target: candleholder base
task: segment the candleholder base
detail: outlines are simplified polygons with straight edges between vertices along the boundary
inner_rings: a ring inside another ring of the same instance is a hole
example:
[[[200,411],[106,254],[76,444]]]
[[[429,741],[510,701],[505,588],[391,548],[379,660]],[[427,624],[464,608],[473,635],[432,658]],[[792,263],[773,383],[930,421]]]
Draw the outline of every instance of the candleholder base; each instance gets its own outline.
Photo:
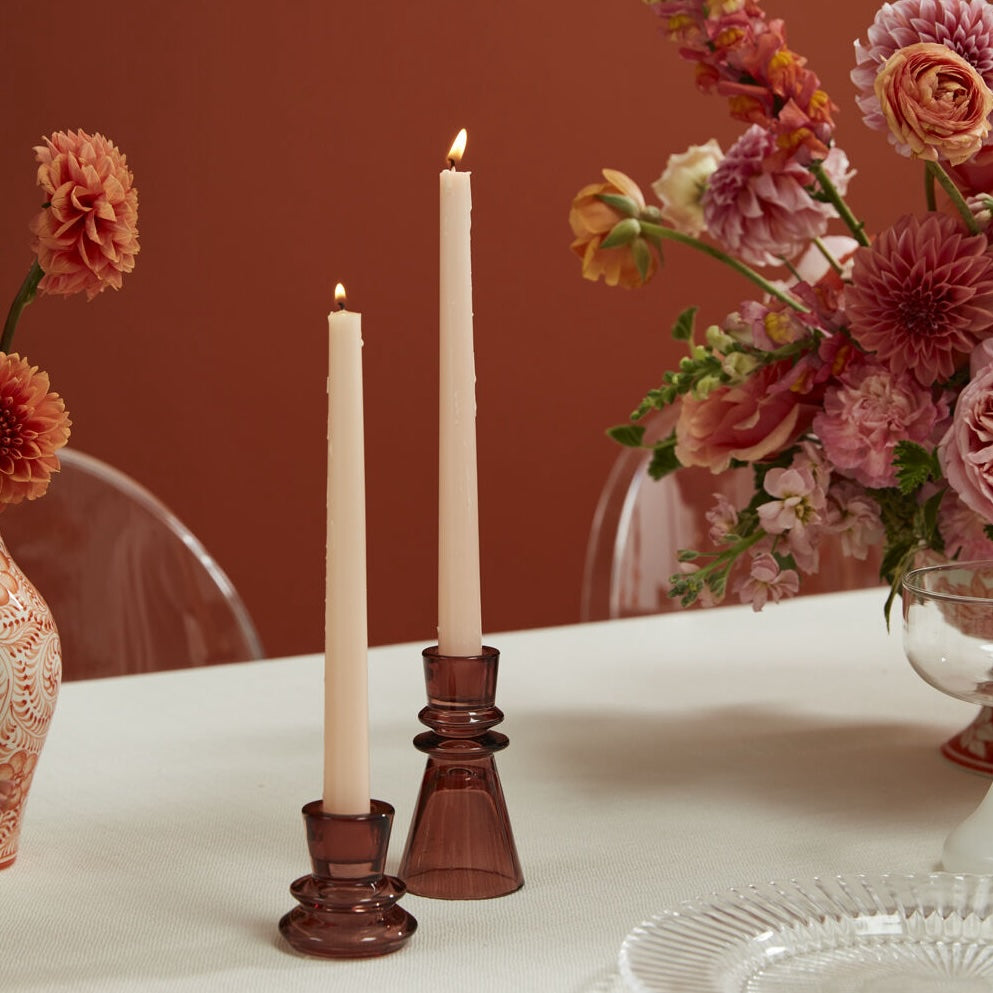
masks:
[[[383,874],[394,811],[390,804],[372,799],[370,814],[342,815],[325,812],[319,799],[302,807],[313,873],[296,879],[289,889],[299,905],[283,916],[278,925],[282,935],[295,950],[306,955],[328,958],[362,958],[387,954],[400,949],[417,928],[417,921],[396,903],[406,890],[401,880]]]
[[[399,870],[412,894],[439,899],[485,899],[506,895],[519,889],[524,883],[494,754],[508,745],[508,737],[491,729],[503,719],[503,713],[494,705],[499,651],[485,646],[479,656],[459,657],[442,655],[436,646],[423,651],[428,703],[418,718],[433,730],[416,735],[414,745],[429,756]]]

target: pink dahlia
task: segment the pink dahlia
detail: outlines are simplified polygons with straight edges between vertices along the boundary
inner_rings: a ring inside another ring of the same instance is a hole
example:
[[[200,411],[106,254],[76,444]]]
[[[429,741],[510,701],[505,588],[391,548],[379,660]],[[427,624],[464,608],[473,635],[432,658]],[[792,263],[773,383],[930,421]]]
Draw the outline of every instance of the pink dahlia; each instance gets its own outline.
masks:
[[[55,133],[35,150],[38,163],[38,183],[47,195],[47,202],[31,224],[38,262],[44,274],[38,289],[51,294],[68,295],[84,291],[91,300],[107,287],[120,288],[123,274],[133,270],[135,256],[139,250],[137,223],[138,193],[125,157],[112,142],[99,133],[92,135],[81,130]]]
[[[0,505],[34,499],[43,495],[47,489],[53,473],[59,471],[59,462],[56,452],[68,442],[71,424],[60,394],[50,392],[49,376],[16,354],[0,353]]]
[[[707,231],[731,253],[752,265],[779,265],[783,257],[794,258],[807,248],[811,240],[825,233],[829,219],[834,216],[833,208],[812,198],[806,189],[812,181],[809,171],[794,158],[780,163],[775,136],[758,125],[752,125],[736,142],[711,176],[702,201]],[[833,148],[825,161],[825,169],[843,194],[849,177],[847,156],[839,149]]]
[[[819,438],[829,462],[843,474],[870,488],[890,487],[896,484],[896,471],[892,463],[894,450],[898,442],[906,440],[922,443],[931,438],[937,425],[948,416],[947,404],[942,400],[934,402],[930,388],[922,387],[909,372],[895,373],[873,358],[849,366],[837,382],[826,389],[822,410],[815,415],[812,428]]]
[[[873,129],[885,132],[889,129],[874,89],[876,77],[884,63],[898,50],[921,42],[943,44],[975,68],[989,86],[993,87],[993,6],[985,0],[898,0],[894,3],[884,3],[877,13],[873,25],[868,29],[867,43],[855,42],[857,64],[850,76],[858,91],[856,101],[863,113],[865,123]],[[890,137],[893,143],[898,144],[896,137]]]
[[[861,248],[855,253],[851,285],[846,289],[845,308],[852,334],[860,344],[899,374],[909,370],[924,387],[949,377],[981,338],[988,337],[993,323],[993,264],[985,235],[966,236],[953,216],[930,212],[923,219],[908,214],[878,236],[872,246]]]

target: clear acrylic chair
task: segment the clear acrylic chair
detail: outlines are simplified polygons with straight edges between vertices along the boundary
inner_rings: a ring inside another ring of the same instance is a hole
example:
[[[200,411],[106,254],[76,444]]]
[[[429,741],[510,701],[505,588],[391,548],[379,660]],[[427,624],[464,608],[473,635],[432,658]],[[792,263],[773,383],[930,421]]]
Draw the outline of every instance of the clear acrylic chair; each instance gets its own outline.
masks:
[[[89,678],[263,658],[262,645],[251,618],[230,580],[189,529],[156,497],[130,477],[98,459],[68,447],[59,452],[62,467],[42,499],[9,506],[0,515],[0,532],[12,555],[50,605],[62,640],[64,679]]]
[[[624,448],[618,455],[599,499],[588,540],[581,594],[581,620],[597,620],[658,613],[681,608],[678,601],[668,596],[669,578],[679,571],[678,555],[679,549],[708,547],[706,514],[720,491],[737,507],[745,505],[752,494],[752,472],[744,467],[716,476],[703,468],[686,468],[655,481],[646,472],[652,454],[644,449]],[[879,585],[879,554],[872,554],[864,561],[844,556],[837,539],[822,542],[818,574],[801,578],[801,593],[826,592]],[[738,602],[730,594],[725,603]]]

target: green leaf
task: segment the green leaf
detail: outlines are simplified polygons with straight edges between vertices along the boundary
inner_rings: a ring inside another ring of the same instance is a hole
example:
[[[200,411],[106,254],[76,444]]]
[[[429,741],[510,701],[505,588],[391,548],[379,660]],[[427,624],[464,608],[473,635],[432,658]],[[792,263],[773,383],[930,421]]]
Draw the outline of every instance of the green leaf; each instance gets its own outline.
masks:
[[[897,478],[900,491],[904,494],[911,493],[927,482],[941,478],[941,471],[935,450],[929,450],[914,442],[903,440],[896,444],[893,463],[897,470]]]
[[[648,468],[648,472],[652,479],[658,480],[682,467],[675,453],[676,440],[674,435],[670,435],[670,437],[655,444]]]
[[[677,340],[687,341],[692,340],[693,336],[695,317],[699,307],[693,306],[683,311],[679,316],[672,328],[672,337]]]
[[[625,424],[621,424],[608,429],[606,433],[610,438],[622,445],[629,447],[641,447],[643,438],[645,431],[645,427],[640,425]]]

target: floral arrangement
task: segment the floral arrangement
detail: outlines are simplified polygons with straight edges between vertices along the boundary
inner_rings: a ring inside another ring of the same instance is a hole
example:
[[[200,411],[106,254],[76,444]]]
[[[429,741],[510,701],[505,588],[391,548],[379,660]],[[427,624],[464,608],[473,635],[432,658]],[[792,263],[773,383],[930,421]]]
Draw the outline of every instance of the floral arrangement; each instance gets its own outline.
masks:
[[[71,423],[62,398],[50,389],[49,375],[9,349],[21,314],[39,293],[66,296],[84,291],[89,301],[108,287],[120,289],[123,274],[132,271],[139,247],[137,224],[138,194],[124,155],[104,135],[75,131],[55,133],[34,150],[38,165],[37,181],[46,199],[30,226],[35,258],[8,311],[0,343],[0,507],[43,495],[60,464],[56,452],[68,442]]]
[[[660,205],[648,205],[638,185],[620,171],[603,169],[604,182],[583,188],[573,201],[570,220],[585,277],[630,288],[646,284],[660,268],[663,242],[674,241],[719,259],[761,290],[699,336],[695,328],[696,307],[679,314],[672,333],[688,343],[688,354],[641,402],[627,423],[608,432],[620,443],[652,449],[650,472],[656,479],[685,466],[703,466],[715,474],[746,465],[754,471],[754,495],[740,508],[721,495],[707,515],[713,548],[684,550],[669,592],[684,604],[720,602],[730,591],[755,608],[798,592],[801,575],[817,572],[822,543],[830,536],[855,558],[882,546],[881,577],[892,586],[887,612],[905,571],[922,560],[993,557],[993,10],[987,0],[899,0],[883,4],[856,51],[851,77],[865,125],[886,136],[895,153],[921,162],[925,177],[923,207],[871,236],[844,200],[853,171],[835,139],[834,106],[805,60],[788,48],[783,21],[767,17],[758,0],[646,0],[682,57],[694,63],[698,88],[722,98],[745,130],[726,153],[714,140],[671,156],[653,188]],[[666,426],[657,439],[645,432],[649,416]],[[768,278],[758,270],[775,266],[782,277]]]

